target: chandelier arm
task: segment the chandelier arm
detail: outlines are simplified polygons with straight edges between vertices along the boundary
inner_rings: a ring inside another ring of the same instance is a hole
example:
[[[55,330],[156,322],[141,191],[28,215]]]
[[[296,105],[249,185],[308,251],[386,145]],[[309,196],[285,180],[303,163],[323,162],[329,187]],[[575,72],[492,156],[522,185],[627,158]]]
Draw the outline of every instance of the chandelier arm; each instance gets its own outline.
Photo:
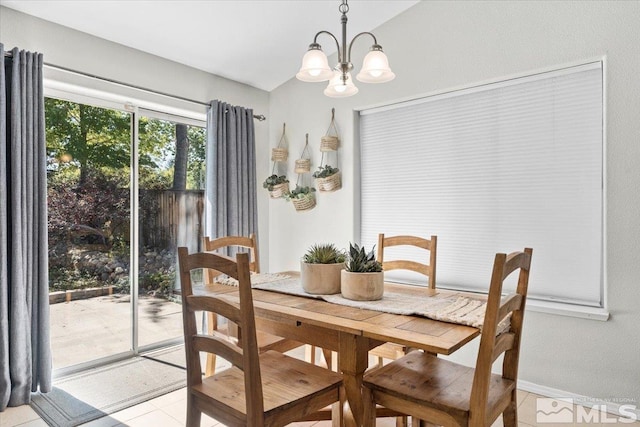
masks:
[[[335,42],[337,47],[338,57],[338,62],[341,63],[342,61],[340,47],[338,39],[330,32],[325,30],[322,30],[317,33],[314,38],[314,44],[317,44],[317,40],[318,36],[324,33],[325,34],[329,35]]]
[[[349,44],[347,60],[346,62],[351,62],[351,51],[353,44],[357,38],[358,38],[363,35],[369,35],[373,38],[374,42],[374,46],[379,46],[376,39],[375,35],[370,32],[361,32],[352,38],[351,42]]]

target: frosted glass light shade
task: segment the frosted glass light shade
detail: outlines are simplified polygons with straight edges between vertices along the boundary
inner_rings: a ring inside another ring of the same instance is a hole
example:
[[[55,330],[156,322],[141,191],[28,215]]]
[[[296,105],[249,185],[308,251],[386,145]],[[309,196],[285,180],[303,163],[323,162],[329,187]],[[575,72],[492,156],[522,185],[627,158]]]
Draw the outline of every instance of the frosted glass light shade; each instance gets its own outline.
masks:
[[[333,76],[324,92],[326,96],[339,98],[340,97],[348,97],[354,95],[358,93],[358,88],[353,84],[353,80],[350,73],[346,73],[347,79],[345,83],[342,78],[342,73],[338,71],[335,71]]]
[[[365,56],[361,70],[356,77],[359,81],[367,83],[382,83],[390,81],[394,79],[395,75],[390,69],[387,57],[382,50],[378,49],[372,50]]]
[[[302,61],[302,65],[296,76],[299,80],[307,82],[316,82],[327,81],[333,76],[333,72],[329,66],[326,54],[320,49],[318,44],[318,47],[311,47],[305,54]]]

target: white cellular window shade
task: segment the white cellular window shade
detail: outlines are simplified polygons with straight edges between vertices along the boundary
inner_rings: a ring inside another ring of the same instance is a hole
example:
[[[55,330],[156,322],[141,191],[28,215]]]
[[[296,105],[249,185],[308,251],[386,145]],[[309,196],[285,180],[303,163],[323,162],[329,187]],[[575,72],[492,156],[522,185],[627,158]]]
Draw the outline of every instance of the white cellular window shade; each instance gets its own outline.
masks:
[[[603,87],[602,62],[596,62],[579,66],[448,93],[390,106],[360,111],[361,173],[360,240],[367,248],[377,243],[378,232],[388,235],[410,234],[428,238],[431,234],[438,235],[437,287],[487,292],[495,252],[511,252],[532,246],[534,252],[529,287],[529,298],[598,307],[603,304]],[[424,278],[398,271],[385,273],[389,280],[424,283]],[[384,256],[417,258],[418,252],[397,250]]]

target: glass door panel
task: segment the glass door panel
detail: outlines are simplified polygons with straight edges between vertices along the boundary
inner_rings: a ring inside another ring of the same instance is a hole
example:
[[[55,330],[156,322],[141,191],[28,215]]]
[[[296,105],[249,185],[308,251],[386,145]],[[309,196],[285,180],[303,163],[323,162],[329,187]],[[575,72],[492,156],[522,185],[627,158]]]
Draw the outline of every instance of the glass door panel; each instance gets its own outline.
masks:
[[[183,333],[181,307],[179,303],[179,288],[176,274],[177,258],[177,246],[187,246],[191,252],[201,250],[203,220],[205,128],[163,117],[159,118],[149,111],[138,118],[139,185],[138,198],[139,210],[138,231],[139,235],[138,278],[138,343],[140,347],[148,346],[167,341],[180,339]]]
[[[50,98],[45,99],[47,154],[49,259],[51,318],[51,340],[54,369],[64,368],[131,350],[130,259],[130,206],[131,114],[123,111],[98,107]]]

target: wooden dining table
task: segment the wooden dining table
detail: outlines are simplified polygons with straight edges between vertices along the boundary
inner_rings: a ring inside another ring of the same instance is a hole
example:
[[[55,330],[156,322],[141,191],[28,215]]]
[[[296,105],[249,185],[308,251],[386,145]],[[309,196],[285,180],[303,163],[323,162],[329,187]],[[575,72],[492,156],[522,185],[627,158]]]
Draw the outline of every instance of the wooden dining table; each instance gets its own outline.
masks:
[[[348,407],[345,413],[344,421],[346,426],[361,426],[363,422],[363,403],[361,390],[363,375],[368,366],[368,351],[386,342],[391,342],[437,354],[449,355],[479,335],[479,329],[473,327],[430,319],[419,316],[394,314],[345,306],[307,297],[264,290],[253,289],[253,296],[257,328],[269,333],[336,352],[338,356],[338,367],[343,376]],[[427,292],[432,292],[434,298],[457,294],[449,291],[427,289],[423,287],[385,283],[385,289],[422,296]],[[238,287],[215,283],[206,285],[197,293],[212,294],[238,301]],[[294,277],[297,272],[285,272]]]

